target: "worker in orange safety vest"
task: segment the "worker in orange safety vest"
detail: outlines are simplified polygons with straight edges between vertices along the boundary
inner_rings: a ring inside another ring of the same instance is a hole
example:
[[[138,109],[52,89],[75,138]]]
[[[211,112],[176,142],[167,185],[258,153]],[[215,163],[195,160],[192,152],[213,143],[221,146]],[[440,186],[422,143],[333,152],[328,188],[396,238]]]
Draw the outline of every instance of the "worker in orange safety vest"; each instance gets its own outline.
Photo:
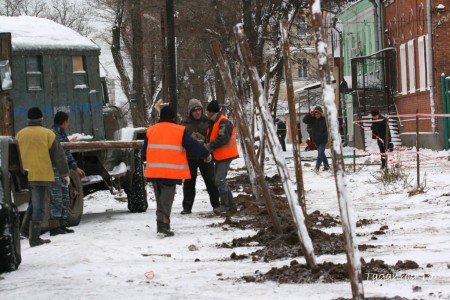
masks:
[[[236,129],[232,121],[223,115],[220,111],[220,106],[216,100],[212,100],[207,107],[207,111],[210,122],[210,126],[207,133],[207,141],[206,148],[212,152],[212,154],[215,166],[215,183],[219,191],[221,205],[213,210],[217,214],[222,214],[236,210],[236,206],[234,202],[234,198],[226,179],[229,168],[232,160],[239,156],[236,135]]]
[[[148,128],[141,153],[142,159],[146,162],[144,175],[153,186],[157,205],[156,214],[158,236],[163,237],[173,236],[174,234],[170,226],[170,216],[174,199],[177,184],[182,184],[182,180],[190,178],[190,172],[186,154],[187,151],[205,159],[205,162],[209,162],[212,158],[209,151],[196,140],[187,133],[184,126],[176,124],[176,113],[168,106],[164,106],[160,112],[160,121]]]

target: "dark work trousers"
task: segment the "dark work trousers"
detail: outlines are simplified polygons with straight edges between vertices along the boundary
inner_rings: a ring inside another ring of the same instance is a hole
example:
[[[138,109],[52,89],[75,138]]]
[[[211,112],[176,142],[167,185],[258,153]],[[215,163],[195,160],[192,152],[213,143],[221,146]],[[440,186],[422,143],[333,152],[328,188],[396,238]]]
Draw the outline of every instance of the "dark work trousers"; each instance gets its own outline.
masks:
[[[385,143],[379,139],[377,139],[377,143],[380,151],[381,157],[381,164],[382,162],[381,168],[385,168],[386,166],[385,148]]]
[[[183,190],[183,194],[184,196],[182,205],[185,211],[191,211],[192,209],[196,193],[196,181],[198,170],[199,169],[202,177],[205,183],[207,191],[209,195],[211,206],[214,208],[220,206],[219,197],[219,192],[217,187],[214,182],[214,166],[213,162],[207,163],[204,162],[203,159],[188,159],[188,162],[190,170],[191,178],[184,181]]]
[[[281,146],[283,151],[286,152],[286,146],[285,141],[286,135],[278,135]]]
[[[215,183],[219,191],[221,206],[228,208],[235,208],[234,198],[231,191],[230,187],[229,187],[226,179],[231,162],[231,160],[226,160],[222,161],[215,161]]]
[[[156,201],[157,206],[156,211],[156,218],[157,222],[168,223],[170,224],[170,216],[175,194],[176,189],[176,185],[166,185],[156,182],[152,182],[154,190]]]

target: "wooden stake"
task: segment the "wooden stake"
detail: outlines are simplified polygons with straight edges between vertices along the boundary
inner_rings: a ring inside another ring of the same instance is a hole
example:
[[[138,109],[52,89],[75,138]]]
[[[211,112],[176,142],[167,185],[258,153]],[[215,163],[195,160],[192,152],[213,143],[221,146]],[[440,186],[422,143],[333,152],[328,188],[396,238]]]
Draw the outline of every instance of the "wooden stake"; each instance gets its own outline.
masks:
[[[230,69],[225,59],[224,52],[220,44],[216,39],[211,42],[211,48],[219,68],[226,92],[231,101],[234,115],[236,119],[236,124],[239,134],[244,149],[244,159],[249,160],[246,164],[252,182],[252,189],[255,196],[260,199],[263,198],[268,212],[274,227],[274,231],[278,234],[282,233],[281,227],[267,184],[265,180],[264,173],[259,164],[254,147],[254,145],[250,137],[250,133],[244,110],[239,99],[231,77]]]
[[[294,186],[292,182],[285,162],[280,143],[277,137],[275,128],[269,111],[267,102],[265,98],[261,84],[246,37],[243,31],[242,24],[237,24],[234,29],[242,62],[244,63],[251,85],[254,102],[260,111],[264,130],[268,140],[270,149],[278,170],[293,216],[294,221],[297,225],[298,233],[304,255],[308,266],[313,268],[316,264],[316,259],[314,254],[312,242],[309,236],[305,223],[305,219],[301,208],[295,200],[297,197]]]
[[[352,291],[353,299],[364,299],[364,295],[359,254],[358,248],[354,239],[356,238],[356,223],[353,219],[353,211],[351,208],[351,201],[346,190],[347,181],[345,176],[345,172],[341,137],[339,131],[339,127],[337,111],[334,94],[334,90],[332,86],[330,69],[328,65],[327,48],[327,43],[323,40],[324,34],[324,30],[322,22],[322,15],[320,5],[320,0],[309,0],[311,11],[311,20],[316,42],[316,49],[319,67],[322,77],[322,84],[324,91],[325,112],[327,117],[330,135],[332,140],[333,168],[334,172],[340,212],[343,230],[345,251],[346,250],[348,270]]]

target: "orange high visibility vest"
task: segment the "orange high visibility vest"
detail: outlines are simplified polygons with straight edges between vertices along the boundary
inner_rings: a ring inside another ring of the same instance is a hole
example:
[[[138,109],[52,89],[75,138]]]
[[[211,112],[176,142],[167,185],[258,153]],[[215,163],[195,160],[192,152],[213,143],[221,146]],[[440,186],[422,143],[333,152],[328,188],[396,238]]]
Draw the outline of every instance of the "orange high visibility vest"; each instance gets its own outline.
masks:
[[[213,156],[217,160],[224,160],[239,157],[238,148],[236,142],[237,141],[236,136],[236,129],[234,125],[228,118],[221,114],[218,120],[214,124],[212,128],[210,138],[210,142],[211,142],[218,138],[219,134],[218,135],[219,129],[219,125],[222,119],[228,120],[233,126],[232,133],[230,138],[227,144],[223,146],[212,151]]]
[[[190,179],[191,177],[185,149],[182,145],[182,141],[185,127],[183,126],[168,122],[161,122],[147,128],[147,137],[148,141],[146,153],[146,161],[145,178]]]

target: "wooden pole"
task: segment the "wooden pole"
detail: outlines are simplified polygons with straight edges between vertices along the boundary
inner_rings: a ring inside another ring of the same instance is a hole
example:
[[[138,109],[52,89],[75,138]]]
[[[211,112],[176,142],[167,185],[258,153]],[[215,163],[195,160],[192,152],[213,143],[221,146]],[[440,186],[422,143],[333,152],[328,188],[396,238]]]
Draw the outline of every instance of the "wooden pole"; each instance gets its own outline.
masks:
[[[250,180],[255,181],[252,185],[253,192],[256,197],[265,201],[265,205],[270,217],[276,233],[281,234],[282,230],[267,184],[265,180],[264,173],[259,164],[254,147],[254,143],[250,140],[250,132],[248,124],[246,120],[246,115],[240,101],[232,80],[229,66],[225,59],[224,52],[220,44],[216,39],[211,42],[211,48],[216,59],[226,92],[231,101],[234,115],[236,119],[236,125],[238,129],[239,135],[243,141],[245,156],[244,158],[249,160],[250,164],[246,164],[250,175],[251,173]]]
[[[177,77],[175,41],[174,15],[174,7],[173,0],[166,0],[166,4],[167,34],[167,42],[168,64],[168,77],[169,99],[169,105],[177,114],[177,108],[178,104],[177,99]]]
[[[419,146],[419,119],[418,110],[416,110],[416,157],[417,179],[417,188],[421,187],[420,186],[420,165]]]
[[[332,85],[330,69],[328,63],[327,45],[324,40],[325,32],[322,20],[322,16],[320,0],[309,0],[311,11],[311,21],[316,43],[316,50],[319,68],[322,80],[325,108],[328,124],[328,129],[332,140],[333,166],[341,219],[346,253],[348,270],[351,286],[353,299],[364,300],[364,294],[360,260],[358,248],[356,241],[356,223],[351,205],[351,200],[347,191],[347,182],[345,174],[343,152],[341,136],[339,130],[339,125],[334,90]]]
[[[298,233],[304,255],[308,266],[312,268],[316,265],[316,259],[314,253],[312,242],[309,236],[305,223],[305,218],[302,210],[296,199],[298,199],[285,162],[280,143],[278,140],[276,132],[268,106],[267,102],[264,96],[262,85],[256,69],[247,39],[244,33],[242,24],[237,24],[234,29],[238,45],[239,53],[244,64],[251,84],[253,99],[261,114],[262,122],[265,133],[268,139],[269,146],[274,159],[293,215],[294,221],[297,225]]]
[[[137,140],[133,141],[97,141],[81,142],[83,141],[75,142],[62,142],[61,145],[65,150],[83,150],[87,151],[94,150],[115,149],[122,148],[128,148],[133,149],[142,148],[143,144],[143,140]]]
[[[293,87],[292,72],[290,56],[290,47],[288,35],[289,25],[287,18],[281,22],[280,27],[282,33],[281,38],[283,45],[283,51],[284,71],[287,94],[287,96],[290,118],[290,124],[292,136],[292,145],[297,186],[298,196],[299,196],[298,201],[303,211],[307,227],[309,228],[304,187],[300,148],[297,137],[296,129],[297,127],[297,113],[295,107],[294,91]]]

